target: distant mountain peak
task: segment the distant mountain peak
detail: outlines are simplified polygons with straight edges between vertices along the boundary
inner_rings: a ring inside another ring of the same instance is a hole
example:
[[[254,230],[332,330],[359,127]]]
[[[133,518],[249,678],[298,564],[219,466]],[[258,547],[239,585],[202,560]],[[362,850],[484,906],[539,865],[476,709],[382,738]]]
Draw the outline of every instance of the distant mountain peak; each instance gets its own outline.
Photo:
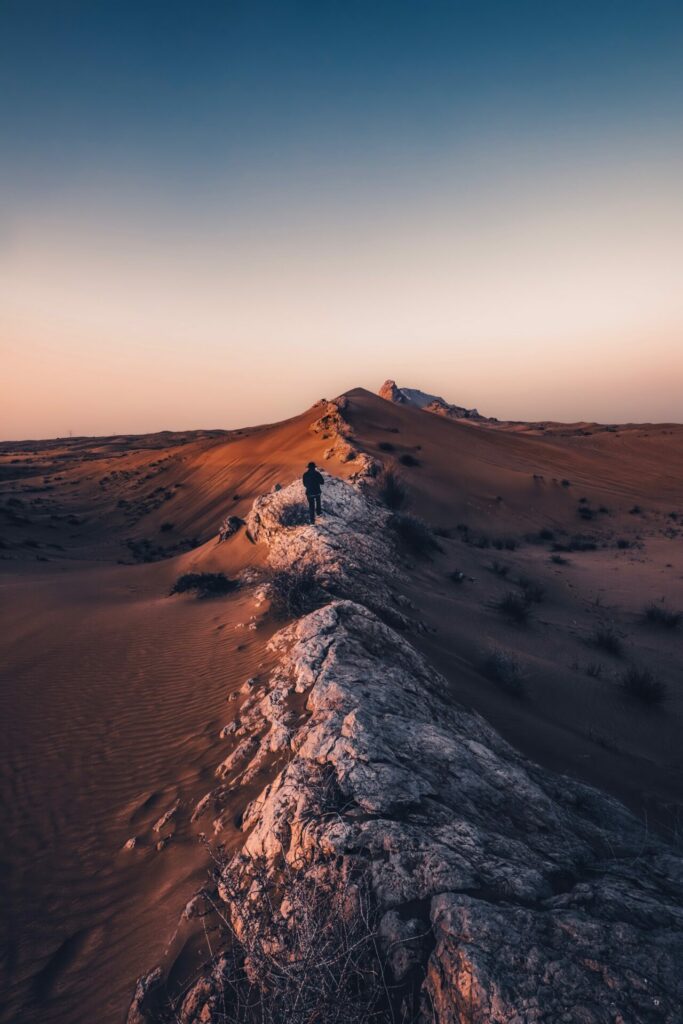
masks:
[[[484,420],[489,418],[481,416],[477,409],[469,409],[447,402],[443,397],[423,392],[419,389],[399,387],[393,379],[387,379],[379,390],[378,395],[388,401],[398,404],[409,405],[435,414],[458,419],[471,419]]]

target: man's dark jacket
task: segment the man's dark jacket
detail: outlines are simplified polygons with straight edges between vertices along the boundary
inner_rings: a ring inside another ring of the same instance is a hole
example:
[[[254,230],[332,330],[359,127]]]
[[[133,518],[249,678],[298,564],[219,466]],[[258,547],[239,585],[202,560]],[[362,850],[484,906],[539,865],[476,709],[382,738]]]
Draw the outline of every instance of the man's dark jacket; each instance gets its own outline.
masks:
[[[308,469],[303,475],[303,482],[307,495],[316,496],[321,494],[321,487],[324,482],[323,476],[315,469]]]

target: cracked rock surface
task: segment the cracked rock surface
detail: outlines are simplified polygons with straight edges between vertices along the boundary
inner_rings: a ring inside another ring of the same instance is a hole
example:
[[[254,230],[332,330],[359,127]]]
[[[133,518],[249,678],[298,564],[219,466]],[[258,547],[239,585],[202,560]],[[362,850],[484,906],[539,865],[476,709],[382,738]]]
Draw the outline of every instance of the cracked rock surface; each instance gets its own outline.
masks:
[[[283,509],[298,493],[295,485],[256,500],[247,524],[253,538],[269,544],[271,565],[281,568],[308,559],[320,574],[343,580],[355,600],[337,599],[279,631],[269,643],[280,659],[269,677],[251,691],[218,774],[233,787],[255,779],[266,758],[277,750],[282,766],[243,814],[244,845],[223,870],[223,892],[230,915],[230,892],[253,879],[256,865],[275,879],[285,866],[292,872],[321,872],[322,885],[335,886],[335,878],[366,877],[380,916],[379,930],[394,984],[411,975],[420,987],[413,1020],[448,1024],[680,1024],[683,1020],[683,859],[648,833],[619,802],[577,781],[545,771],[516,752],[481,716],[454,703],[446,682],[405,639],[367,606],[368,580],[386,589],[385,513],[348,484],[330,479],[325,486],[325,516],[320,528],[282,526]],[[220,969],[214,964],[190,991],[179,1018],[185,1023],[220,1021]],[[269,901],[263,907],[262,932],[275,935],[288,908]],[[291,710],[294,696],[306,702],[304,714]],[[139,987],[137,1013],[145,986]]]
[[[683,954],[683,861],[643,833],[642,827],[619,803],[569,778],[551,775],[518,754],[479,716],[446,700],[447,684],[402,637],[358,604],[342,600],[316,611],[273,639],[283,652],[274,683],[306,691],[310,718],[291,735],[292,760],[246,812],[243,826],[249,833],[243,850],[229,870],[242,871],[248,858],[264,858],[274,871],[281,851],[292,866],[304,864],[319,852],[341,861],[360,861],[384,913],[396,912],[407,928],[418,905],[436,944],[426,962],[424,1018],[446,1022],[624,1021],[680,1021],[683,983],[679,968]],[[341,805],[334,817],[315,818],[321,772],[332,772]]]

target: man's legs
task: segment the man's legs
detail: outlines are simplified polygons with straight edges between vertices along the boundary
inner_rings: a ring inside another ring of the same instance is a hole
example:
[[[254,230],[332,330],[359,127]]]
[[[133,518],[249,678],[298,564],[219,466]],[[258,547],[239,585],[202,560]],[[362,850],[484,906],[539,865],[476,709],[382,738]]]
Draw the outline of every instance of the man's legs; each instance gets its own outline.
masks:
[[[321,495],[319,494],[315,496],[315,509],[317,514],[320,515],[322,511],[321,506]]]
[[[310,522],[314,525],[315,521],[316,497],[315,495],[307,495],[309,510]],[[317,499],[319,505],[321,499]]]

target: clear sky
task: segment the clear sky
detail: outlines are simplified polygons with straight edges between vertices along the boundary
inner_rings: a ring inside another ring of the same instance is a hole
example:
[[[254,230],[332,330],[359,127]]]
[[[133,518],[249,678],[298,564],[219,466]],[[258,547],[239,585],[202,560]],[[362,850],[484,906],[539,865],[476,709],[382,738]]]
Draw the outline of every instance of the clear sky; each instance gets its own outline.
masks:
[[[683,420],[683,3],[660,0],[392,0],[351,0],[273,3],[189,0],[0,0],[0,438],[241,426],[282,418],[355,385],[376,389],[387,376],[499,417],[618,420]]]

